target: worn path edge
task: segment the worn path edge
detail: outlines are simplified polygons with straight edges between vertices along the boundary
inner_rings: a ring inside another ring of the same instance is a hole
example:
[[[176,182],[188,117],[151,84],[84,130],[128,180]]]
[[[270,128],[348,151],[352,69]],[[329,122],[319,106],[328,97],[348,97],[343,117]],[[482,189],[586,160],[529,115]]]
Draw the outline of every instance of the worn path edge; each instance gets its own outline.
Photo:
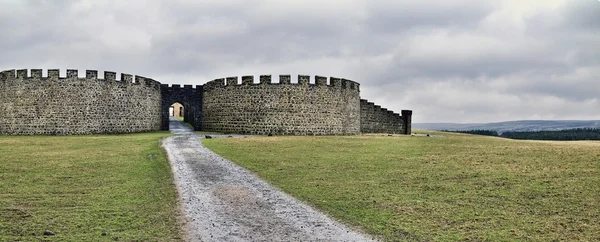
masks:
[[[264,181],[251,172],[219,156],[202,145],[200,141],[203,135],[197,135],[183,123],[172,119],[170,123],[171,131],[175,136],[168,137],[161,142],[167,153],[179,194],[181,207],[185,220],[185,231],[187,240],[192,241],[350,241],[375,241],[372,237],[352,230],[346,226],[331,219],[322,213],[288,195]]]

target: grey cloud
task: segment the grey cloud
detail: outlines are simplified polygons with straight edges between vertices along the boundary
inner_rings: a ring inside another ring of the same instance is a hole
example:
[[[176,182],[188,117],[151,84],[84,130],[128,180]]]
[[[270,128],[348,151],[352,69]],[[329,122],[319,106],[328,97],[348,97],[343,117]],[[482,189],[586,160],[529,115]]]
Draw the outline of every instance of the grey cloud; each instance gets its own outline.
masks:
[[[397,33],[403,33],[408,30],[416,28],[429,28],[452,27],[467,28],[472,27],[476,24],[483,18],[493,11],[492,5],[485,1],[435,1],[428,0],[419,2],[409,1],[400,1],[388,2],[385,4],[375,1],[370,1],[367,8],[369,12],[369,17],[365,24],[368,29],[377,33],[385,35]]]
[[[572,28],[573,27],[582,28],[582,29],[596,32],[596,34],[600,34],[600,6],[599,1],[567,1],[562,7],[560,11],[563,15],[564,27]]]
[[[414,109],[416,122],[481,121],[539,118],[556,118],[566,114],[580,118],[599,118],[591,111],[600,108],[597,95],[600,64],[600,1],[564,1],[555,8],[532,7],[522,13],[515,10],[521,2],[495,2],[474,0],[442,1],[291,0],[213,1],[22,1],[1,0],[0,25],[2,53],[0,69],[25,68],[69,68],[110,70],[148,76],[166,83],[201,84],[205,81],[226,75],[261,74],[315,74],[348,78],[360,82],[363,97],[398,112],[402,109]]]
[[[542,100],[546,97],[555,97],[566,103],[583,103],[598,97],[597,91],[600,87],[596,84],[599,77],[597,70],[600,51],[595,43],[600,42],[600,34],[593,35],[588,31],[595,30],[593,25],[583,25],[598,15],[583,13],[580,20],[573,20],[581,5],[567,9],[561,9],[555,12],[544,12],[535,14],[530,18],[524,18],[526,26],[523,33],[516,32],[508,38],[499,34],[481,31],[481,28],[462,24],[458,28],[450,27],[445,28],[450,36],[455,33],[464,32],[477,37],[484,37],[500,41],[500,51],[490,51],[486,49],[468,48],[482,45],[482,41],[466,42],[460,38],[447,38],[448,43],[433,55],[427,52],[417,51],[406,38],[400,38],[401,43],[406,45],[393,54],[384,68],[374,68],[372,72],[364,75],[370,77],[379,95],[395,90],[407,95],[419,89],[431,87],[437,83],[448,83],[454,78],[470,80],[488,85],[488,89],[516,97],[536,97]],[[468,100],[471,95],[482,90],[465,87],[463,97],[448,97],[443,93],[422,96],[427,100],[440,100],[441,104],[461,103],[464,99],[471,103],[481,103],[481,100]],[[475,115],[478,111],[487,110],[493,115],[493,109],[499,105],[490,104],[486,109],[463,105],[465,112]],[[441,110],[443,105],[436,107],[426,106],[428,102],[422,100],[415,105],[425,109]],[[490,83],[497,82],[504,79],[505,87],[496,91]],[[595,12],[600,3],[590,1],[588,8],[587,13]],[[590,70],[587,75],[577,75],[582,68]],[[402,83],[402,88],[393,89],[394,83]],[[416,31],[408,31],[406,35],[415,37]],[[588,27],[585,32],[572,26]],[[426,40],[439,37],[432,33]],[[439,28],[430,28],[428,32],[435,32]],[[553,111],[565,112],[557,106]],[[527,117],[527,112],[523,112],[521,117]],[[394,98],[388,98],[385,102],[390,102]],[[455,111],[463,110],[454,106]],[[583,116],[591,114],[588,110]],[[460,55],[471,52],[472,54]]]

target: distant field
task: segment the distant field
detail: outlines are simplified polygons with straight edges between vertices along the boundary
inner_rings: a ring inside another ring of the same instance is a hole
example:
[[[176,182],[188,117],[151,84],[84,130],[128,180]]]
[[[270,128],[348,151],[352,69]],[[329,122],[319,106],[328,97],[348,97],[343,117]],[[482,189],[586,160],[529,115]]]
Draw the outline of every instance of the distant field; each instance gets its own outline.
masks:
[[[453,131],[460,130],[494,130],[500,133],[512,131],[528,131],[551,130],[560,130],[578,128],[600,128],[600,120],[520,120],[518,121],[512,121],[489,123],[413,123],[412,125],[413,129],[444,130],[449,130]]]
[[[45,240],[68,241],[93,241],[104,240],[135,241],[181,241],[180,229],[177,219],[176,191],[174,186],[170,169],[164,153],[158,144],[159,138],[169,136],[167,132],[126,135],[62,136],[45,137],[41,136],[28,137],[0,136],[0,241],[36,241]],[[55,232],[56,236],[43,236],[44,229]]]
[[[502,241],[528,240],[541,241],[564,240],[600,241],[600,142],[519,141],[492,137],[424,131],[433,136],[393,136],[373,135],[361,136],[285,137],[255,137],[243,139],[216,139],[202,140],[207,147],[253,171],[280,188],[300,199],[312,204],[333,216],[372,234],[382,236],[388,240],[479,240]]]

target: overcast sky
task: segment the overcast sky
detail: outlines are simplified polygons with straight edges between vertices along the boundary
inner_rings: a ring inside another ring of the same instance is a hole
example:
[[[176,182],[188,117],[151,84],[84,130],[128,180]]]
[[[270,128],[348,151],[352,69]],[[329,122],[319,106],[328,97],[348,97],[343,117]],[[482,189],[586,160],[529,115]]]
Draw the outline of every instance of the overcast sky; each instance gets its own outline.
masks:
[[[193,0],[137,1],[131,0],[57,1],[0,0],[0,69],[60,68],[62,76],[67,68],[79,69],[82,77],[85,69],[106,70],[146,76],[168,84],[201,84],[219,77],[266,74],[317,75],[343,77],[361,83],[361,97],[399,113],[402,109],[414,110],[413,122],[489,122],[526,119],[600,119],[600,0],[524,0],[508,1],[456,0],[425,1],[329,0]]]

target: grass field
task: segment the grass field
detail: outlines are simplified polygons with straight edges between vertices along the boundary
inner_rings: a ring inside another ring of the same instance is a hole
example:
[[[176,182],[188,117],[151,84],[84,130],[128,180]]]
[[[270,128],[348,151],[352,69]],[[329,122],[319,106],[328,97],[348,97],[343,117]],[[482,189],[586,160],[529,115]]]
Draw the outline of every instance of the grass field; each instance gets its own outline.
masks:
[[[0,136],[0,241],[36,241],[45,240],[68,241],[96,241],[100,240],[141,241],[181,241],[180,226],[177,219],[178,213],[175,190],[170,169],[164,153],[158,144],[159,138],[169,136],[169,132],[158,132],[129,135],[57,136],[50,137],[46,136],[22,137]],[[56,232],[56,236],[43,236],[44,229]]]
[[[271,137],[255,137],[244,139],[214,139],[202,140],[206,146],[227,158],[253,171],[290,194],[315,206],[335,217],[367,232],[391,240],[424,240],[445,241],[449,240],[502,241],[528,240],[539,241],[565,240],[600,241],[600,142],[570,142],[518,141],[492,137],[430,132],[435,136],[381,136]]]

